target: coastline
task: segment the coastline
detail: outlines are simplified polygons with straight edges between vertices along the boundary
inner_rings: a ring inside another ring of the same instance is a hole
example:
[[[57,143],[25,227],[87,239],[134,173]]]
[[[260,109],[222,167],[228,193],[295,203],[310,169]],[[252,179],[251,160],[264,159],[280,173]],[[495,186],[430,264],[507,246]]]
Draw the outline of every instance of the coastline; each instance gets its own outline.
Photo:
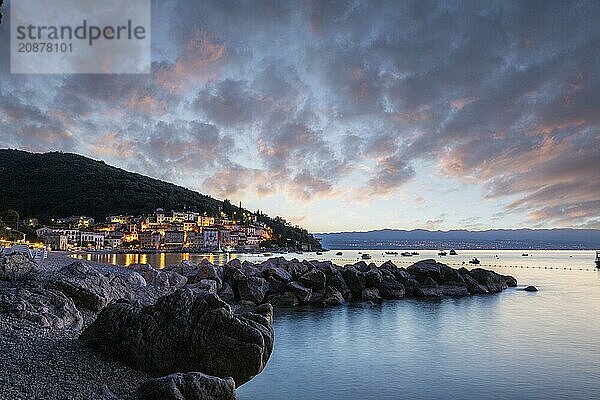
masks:
[[[139,348],[126,347],[119,351],[120,335],[126,335],[139,312],[145,315],[147,307],[170,314],[169,302],[180,302],[185,315],[193,305],[185,302],[208,299],[224,309],[229,318],[259,325],[271,342],[259,360],[239,362],[239,356],[226,357],[227,371],[252,370],[252,374],[245,373],[237,384],[244,383],[263,370],[272,350],[272,307],[282,308],[311,306],[313,313],[324,307],[339,307],[348,302],[380,303],[387,300],[411,298],[424,300],[497,293],[518,285],[514,278],[481,269],[457,270],[431,260],[421,260],[405,270],[389,262],[379,266],[362,261],[341,267],[330,262],[287,260],[279,257],[256,263],[234,259],[222,267],[204,261],[197,263],[186,261],[158,270],[144,264],[125,267],[74,259],[66,252],[52,252],[47,259],[37,267],[36,275],[20,283],[16,280],[0,281],[0,289],[10,293],[15,290],[32,290],[40,295],[60,289],[75,301],[77,308],[71,307],[82,319],[75,329],[65,329],[62,325],[68,316],[64,309],[58,313],[46,306],[34,309],[38,314],[24,314],[17,310],[0,314],[0,349],[6,354],[0,367],[10,385],[3,385],[1,395],[10,398],[44,398],[135,399],[141,386],[153,381],[151,377],[179,371],[185,372],[190,370],[169,369],[159,373],[151,369],[141,372],[148,364],[166,365],[164,360],[152,358],[158,353],[150,347],[152,338],[148,337],[137,344]],[[65,287],[61,282],[47,286],[45,276],[78,273]],[[189,325],[188,338],[199,346],[204,339],[193,339],[195,319],[182,316],[181,326]],[[100,275],[109,277],[110,286],[94,287]],[[35,325],[41,319],[61,323],[60,327]],[[226,340],[229,349],[237,354],[244,346],[232,348],[231,338]],[[201,338],[215,337],[211,330],[218,329],[218,325],[210,328]],[[151,357],[136,368],[135,357]],[[156,326],[162,330],[172,329],[170,323],[160,323]],[[117,361],[124,351],[132,351],[132,355]],[[95,299],[104,299],[102,303],[89,303],[90,294]],[[176,347],[165,357],[172,357],[180,348]],[[213,374],[202,367],[199,372]],[[48,372],[39,377],[40,369]],[[73,284],[80,289],[72,292]],[[187,363],[184,356],[179,362]],[[114,301],[124,299],[125,303]],[[93,350],[100,343],[106,343]]]

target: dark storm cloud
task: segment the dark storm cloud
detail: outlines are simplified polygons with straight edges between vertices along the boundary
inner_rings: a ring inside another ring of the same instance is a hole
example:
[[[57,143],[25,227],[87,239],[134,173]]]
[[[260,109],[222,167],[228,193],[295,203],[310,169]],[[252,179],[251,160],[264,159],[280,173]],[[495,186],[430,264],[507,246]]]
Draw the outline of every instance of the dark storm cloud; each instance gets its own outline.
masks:
[[[591,1],[457,2],[409,1],[309,1],[305,2],[212,0],[153,2],[153,20],[155,59],[151,76],[61,76],[28,84],[24,77],[7,75],[7,58],[1,59],[0,115],[6,128],[0,134],[7,144],[33,149],[48,146],[103,156],[139,171],[174,180],[191,171],[200,189],[223,195],[245,192],[264,195],[282,191],[299,199],[339,195],[338,182],[351,175],[361,176],[353,188],[371,196],[388,195],[420,175],[415,165],[436,165],[442,173],[482,185],[486,198],[509,204],[507,211],[526,212],[533,223],[588,226],[598,220],[600,140],[600,31],[600,3]],[[26,90],[39,87],[40,96],[32,97]],[[7,26],[1,26],[0,34],[7,39]],[[6,40],[1,40],[0,49],[7,51]]]

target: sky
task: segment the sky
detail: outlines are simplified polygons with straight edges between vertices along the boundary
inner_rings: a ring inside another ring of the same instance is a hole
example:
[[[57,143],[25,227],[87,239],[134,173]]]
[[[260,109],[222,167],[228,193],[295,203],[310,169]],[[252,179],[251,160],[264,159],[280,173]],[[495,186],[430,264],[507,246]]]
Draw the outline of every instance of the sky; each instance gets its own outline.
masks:
[[[543,227],[600,228],[600,1],[308,1],[152,0],[152,73],[135,75],[22,75],[10,74],[8,12],[5,0],[0,36],[0,146],[38,152],[56,151],[75,152],[129,170],[172,182],[212,196],[283,217],[314,232],[366,230],[383,228],[472,229]]]

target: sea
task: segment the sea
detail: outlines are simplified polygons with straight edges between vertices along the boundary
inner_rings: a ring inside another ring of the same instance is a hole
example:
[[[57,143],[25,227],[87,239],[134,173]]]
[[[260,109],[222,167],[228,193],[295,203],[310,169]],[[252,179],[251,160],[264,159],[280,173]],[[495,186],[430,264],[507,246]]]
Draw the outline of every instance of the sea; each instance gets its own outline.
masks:
[[[370,262],[381,263],[390,259],[399,266],[407,266],[421,259],[434,258],[451,266],[473,268],[469,261],[476,257],[482,263],[478,266],[514,276],[520,285],[498,294],[436,300],[406,300],[385,301],[381,304],[349,303],[341,307],[320,309],[305,307],[276,311],[274,319],[275,341],[274,351],[264,371],[237,390],[240,400],[394,399],[600,399],[600,273],[594,266],[595,251],[567,250],[460,250],[456,256],[437,256],[438,250],[417,250],[420,254],[409,257],[385,254],[382,250],[339,250],[332,250],[319,255],[313,253],[274,255],[289,258],[331,260],[338,264],[355,263],[365,252],[371,256]],[[183,259],[198,260],[205,257],[217,264],[236,257],[242,260],[261,261],[269,257],[264,255],[134,254],[81,254],[79,258],[122,265],[146,261],[160,268]],[[526,292],[519,289],[526,285],[535,285],[539,292]]]

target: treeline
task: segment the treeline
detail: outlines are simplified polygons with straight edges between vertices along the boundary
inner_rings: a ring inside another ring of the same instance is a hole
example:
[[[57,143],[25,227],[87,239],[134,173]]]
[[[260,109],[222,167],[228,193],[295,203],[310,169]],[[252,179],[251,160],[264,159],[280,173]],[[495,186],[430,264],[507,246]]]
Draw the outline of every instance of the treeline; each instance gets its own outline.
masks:
[[[165,182],[110,166],[105,163],[74,154],[56,152],[40,154],[8,149],[0,149],[0,209],[12,209],[19,213],[22,218],[35,217],[42,223],[48,223],[51,219],[73,215],[84,215],[92,217],[98,221],[102,221],[110,214],[142,214],[152,212],[158,208],[169,210],[189,210],[212,216],[225,215],[243,222],[248,221],[252,212],[231,204],[229,200],[221,201],[174,184]],[[292,226],[281,218],[272,219],[260,214],[259,219],[273,229],[277,243],[309,243],[313,246],[319,243],[306,230]]]

